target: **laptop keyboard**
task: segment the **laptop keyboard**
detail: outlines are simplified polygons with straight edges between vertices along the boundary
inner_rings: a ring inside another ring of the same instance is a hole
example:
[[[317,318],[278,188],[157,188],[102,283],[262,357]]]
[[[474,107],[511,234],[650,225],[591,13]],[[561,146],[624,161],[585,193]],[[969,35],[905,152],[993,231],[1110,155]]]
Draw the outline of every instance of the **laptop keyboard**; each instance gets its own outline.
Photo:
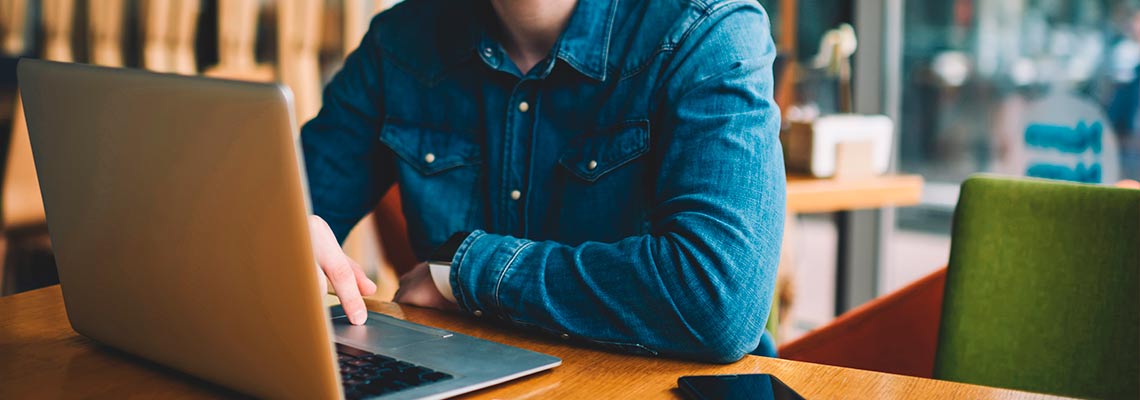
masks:
[[[432,383],[452,379],[451,375],[389,357],[346,346],[338,343],[336,348],[346,399],[357,399],[387,394]]]

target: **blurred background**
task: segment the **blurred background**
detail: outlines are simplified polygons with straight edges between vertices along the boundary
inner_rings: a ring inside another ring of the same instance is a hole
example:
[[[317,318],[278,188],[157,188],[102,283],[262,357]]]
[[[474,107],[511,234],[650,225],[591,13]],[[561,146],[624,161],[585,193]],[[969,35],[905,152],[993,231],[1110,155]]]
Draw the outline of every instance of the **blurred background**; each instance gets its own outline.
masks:
[[[890,157],[890,173],[924,176],[920,203],[911,207],[853,211],[842,215],[797,213],[789,242],[796,257],[781,267],[784,314],[779,337],[784,342],[831,321],[840,312],[903,286],[947,264],[950,224],[960,182],[977,171],[1040,176],[1095,183],[1140,177],[1140,143],[1136,116],[1140,106],[1140,0],[950,0],[946,1],[882,0],[765,0],[780,55],[776,67],[777,98],[787,121],[806,121],[839,113],[887,115],[894,125]],[[257,81],[282,81],[295,91],[299,117],[306,120],[319,110],[319,87],[336,72],[345,54],[355,48],[371,16],[397,2],[375,0],[0,0],[0,154],[5,155],[2,164],[3,269],[0,273],[0,294],[6,295],[57,283],[16,91],[15,60],[22,56]],[[1069,120],[1087,122],[1087,130],[1097,133],[1096,155],[1077,157],[1075,167],[1059,169],[1024,139],[1032,120],[1069,124]],[[383,216],[361,223],[346,246],[391,294],[399,269],[386,266],[391,257],[378,242],[386,227]],[[847,265],[865,284],[849,291],[837,290],[836,265]]]
[[[1106,120],[1101,175],[1066,179],[1100,184],[1140,176],[1136,121],[1140,91],[1137,72],[1140,65],[1140,2],[1125,0],[977,0],[923,1],[761,0],[772,14],[774,34],[783,52],[799,69],[793,84],[777,80],[777,84],[796,86],[782,101],[785,112],[805,109],[825,115],[842,110],[834,74],[816,64],[827,32],[845,23],[852,25],[858,39],[858,50],[852,56],[852,88],[855,112],[889,115],[895,122],[892,171],[920,175],[925,178],[921,202],[913,207],[855,212],[851,222],[838,227],[831,215],[800,215],[795,238],[795,299],[781,341],[791,339],[830,321],[835,315],[835,257],[845,257],[873,280],[872,297],[877,297],[900,288],[946,265],[950,247],[950,225],[960,183],[971,173],[986,172],[1028,176],[1035,150],[1022,139],[1023,128],[1033,119]],[[1052,106],[1049,96],[1075,101],[1076,107]],[[847,254],[837,254],[845,245],[836,241],[846,241]]]

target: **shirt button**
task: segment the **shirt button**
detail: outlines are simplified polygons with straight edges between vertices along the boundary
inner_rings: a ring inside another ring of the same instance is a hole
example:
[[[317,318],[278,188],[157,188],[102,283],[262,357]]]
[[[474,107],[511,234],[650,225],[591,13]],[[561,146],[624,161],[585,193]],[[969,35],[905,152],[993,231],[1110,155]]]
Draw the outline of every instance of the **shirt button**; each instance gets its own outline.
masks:
[[[524,101],[523,101],[518,104],[518,109],[520,112],[525,113],[529,110],[529,106],[528,102]]]
[[[588,168],[586,169],[592,171],[596,169],[598,164],[597,163],[595,160],[590,160],[592,161],[589,161],[586,167]]]
[[[566,340],[570,338],[570,336],[566,333],[562,333],[560,336],[561,339]]]
[[[433,153],[427,153],[424,157],[424,161],[430,164],[434,162],[436,158]]]
[[[483,316],[483,312],[480,310],[475,310],[473,313],[474,316],[477,317],[481,317]]]
[[[512,200],[519,200],[521,197],[521,192],[518,190],[514,190],[510,192],[510,196]]]
[[[488,47],[483,50],[483,55],[488,58],[492,57],[494,54],[494,52],[492,48]]]

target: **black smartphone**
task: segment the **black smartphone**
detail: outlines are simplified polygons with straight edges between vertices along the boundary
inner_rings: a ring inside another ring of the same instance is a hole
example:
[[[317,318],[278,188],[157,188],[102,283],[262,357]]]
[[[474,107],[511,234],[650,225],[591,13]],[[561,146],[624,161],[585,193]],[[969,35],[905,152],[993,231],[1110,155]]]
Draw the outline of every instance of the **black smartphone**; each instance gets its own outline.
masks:
[[[678,385],[688,398],[695,400],[802,400],[804,398],[774,376],[767,374],[747,374],[745,375],[725,375],[685,376],[678,379]]]

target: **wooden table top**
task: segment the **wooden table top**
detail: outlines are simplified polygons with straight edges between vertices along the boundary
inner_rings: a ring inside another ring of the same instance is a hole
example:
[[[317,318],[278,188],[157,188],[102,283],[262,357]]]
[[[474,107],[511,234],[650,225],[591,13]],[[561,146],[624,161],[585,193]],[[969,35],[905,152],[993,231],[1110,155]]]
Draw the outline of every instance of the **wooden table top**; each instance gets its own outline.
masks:
[[[787,179],[787,204],[790,211],[798,213],[819,213],[884,207],[889,206],[904,206],[917,204],[921,199],[923,179],[920,175],[887,175],[862,178],[834,179],[822,179],[797,175],[789,175]]]
[[[367,304],[372,310],[417,322],[557,356],[564,360],[564,364],[552,370],[470,394],[470,398],[661,398],[678,399],[676,381],[681,375],[763,373],[772,373],[809,399],[961,398],[984,399],[1031,399],[1048,397],[1029,393],[783,360],[751,356],[732,364],[718,365],[616,354],[576,346],[559,340],[497,327],[472,317],[393,304],[370,299]],[[59,285],[0,299],[0,398],[198,398],[239,397],[235,393],[159,366],[97,345],[74,332],[67,322]]]

